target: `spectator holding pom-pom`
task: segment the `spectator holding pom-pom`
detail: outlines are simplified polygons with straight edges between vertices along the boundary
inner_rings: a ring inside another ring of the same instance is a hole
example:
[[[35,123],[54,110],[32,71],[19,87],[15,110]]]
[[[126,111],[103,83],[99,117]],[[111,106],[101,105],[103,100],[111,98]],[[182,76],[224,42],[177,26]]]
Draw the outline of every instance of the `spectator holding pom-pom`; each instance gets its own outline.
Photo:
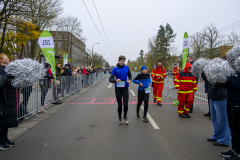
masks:
[[[210,138],[206,139],[211,142],[213,142],[214,145],[221,146],[229,146],[231,143],[231,133],[228,122],[227,109],[227,82],[223,83],[209,83],[208,88],[208,94],[210,101],[210,103],[211,117],[214,130],[214,134]],[[226,56],[222,56],[221,58],[226,60]]]
[[[16,144],[8,139],[8,128],[16,127],[18,126],[16,110],[15,109],[15,101],[14,86],[13,88],[9,80],[10,79],[14,78],[13,77],[6,74],[5,69],[8,64],[9,64],[9,60],[7,56],[4,54],[0,54],[0,150],[7,150],[11,148],[11,146],[13,146]]]

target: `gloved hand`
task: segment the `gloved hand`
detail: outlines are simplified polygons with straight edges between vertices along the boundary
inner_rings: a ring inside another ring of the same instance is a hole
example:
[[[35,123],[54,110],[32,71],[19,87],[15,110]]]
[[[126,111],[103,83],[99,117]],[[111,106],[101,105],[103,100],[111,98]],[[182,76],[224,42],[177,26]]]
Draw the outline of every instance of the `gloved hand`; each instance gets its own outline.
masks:
[[[11,80],[15,78],[13,75],[8,75],[8,79]]]

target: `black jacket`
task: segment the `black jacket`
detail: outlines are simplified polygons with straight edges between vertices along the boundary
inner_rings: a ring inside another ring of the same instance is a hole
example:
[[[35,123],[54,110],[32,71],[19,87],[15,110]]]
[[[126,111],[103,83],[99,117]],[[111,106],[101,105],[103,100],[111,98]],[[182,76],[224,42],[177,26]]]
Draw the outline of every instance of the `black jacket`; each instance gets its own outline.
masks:
[[[227,83],[225,84],[217,84],[219,83],[213,84],[209,83],[208,86],[208,98],[212,100],[222,100],[227,99],[227,89],[228,85]]]
[[[9,128],[18,126],[17,117],[15,106],[15,91],[14,87],[12,87],[8,77],[6,74],[5,69],[5,67],[0,65],[0,76],[2,80],[0,80],[1,81],[0,88],[0,112],[2,113],[3,117],[3,121],[0,121],[0,127],[7,127]]]
[[[205,83],[205,87],[204,85],[205,89],[205,93],[208,93],[208,87],[209,81],[208,81],[205,73],[203,72],[201,75]]]
[[[41,85],[42,87],[46,87],[50,88],[51,85],[50,80],[50,79],[54,79],[54,76],[51,72],[51,76],[47,70],[46,73],[44,77],[44,80],[41,80]]]
[[[72,74],[68,72],[67,67],[66,69],[64,66],[63,71],[64,69],[63,76],[68,76],[66,75],[70,76],[72,75]]]
[[[228,86],[227,98],[232,100],[239,101],[240,101],[240,72],[236,72],[237,76],[238,77],[232,76],[229,81]]]

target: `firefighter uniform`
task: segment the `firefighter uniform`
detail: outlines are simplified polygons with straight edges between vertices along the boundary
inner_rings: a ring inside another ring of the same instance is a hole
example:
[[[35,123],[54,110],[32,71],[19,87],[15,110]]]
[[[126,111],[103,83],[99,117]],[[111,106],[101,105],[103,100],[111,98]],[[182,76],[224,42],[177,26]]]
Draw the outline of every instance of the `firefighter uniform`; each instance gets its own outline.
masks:
[[[191,107],[193,104],[194,99],[194,95],[193,92],[197,90],[197,84],[195,76],[187,70],[189,68],[193,66],[189,63],[186,63],[186,65],[183,71],[180,72],[177,76],[175,80],[175,85],[176,89],[180,89],[181,90],[176,92],[178,92],[178,98],[179,102],[178,109],[178,114],[180,115],[185,114],[189,114],[189,111]],[[184,108],[185,103],[186,101],[186,105]]]
[[[153,99],[158,101],[157,102],[157,103],[161,103],[162,99],[162,92],[163,88],[164,80],[166,76],[166,70],[162,65],[160,66],[156,65],[156,67],[154,67],[151,74],[152,78],[152,82],[154,82],[153,91]],[[158,79],[159,78],[161,79]]]
[[[177,67],[175,67],[172,72],[173,77],[173,81],[175,85],[175,81],[174,81],[177,76],[177,75],[179,72],[179,68]]]

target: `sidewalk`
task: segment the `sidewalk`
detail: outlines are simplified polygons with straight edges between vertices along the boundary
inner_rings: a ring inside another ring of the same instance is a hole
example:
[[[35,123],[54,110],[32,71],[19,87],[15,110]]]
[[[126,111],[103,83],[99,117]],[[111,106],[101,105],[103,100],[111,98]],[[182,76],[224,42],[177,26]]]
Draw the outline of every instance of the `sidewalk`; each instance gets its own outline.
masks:
[[[45,120],[49,117],[53,115],[59,110],[67,105],[68,105],[68,103],[79,97],[79,93],[80,93],[82,93],[86,91],[90,88],[94,86],[100,82],[101,81],[97,81],[96,83],[85,88],[81,90],[78,91],[80,92],[71,95],[63,99],[63,103],[58,105],[51,105],[50,107],[46,108],[46,112],[42,111],[36,115],[40,116],[38,117],[34,115],[31,115],[27,117],[26,116],[22,122],[18,124],[18,127],[14,128],[10,128],[8,134],[9,139],[14,140],[40,123]]]

